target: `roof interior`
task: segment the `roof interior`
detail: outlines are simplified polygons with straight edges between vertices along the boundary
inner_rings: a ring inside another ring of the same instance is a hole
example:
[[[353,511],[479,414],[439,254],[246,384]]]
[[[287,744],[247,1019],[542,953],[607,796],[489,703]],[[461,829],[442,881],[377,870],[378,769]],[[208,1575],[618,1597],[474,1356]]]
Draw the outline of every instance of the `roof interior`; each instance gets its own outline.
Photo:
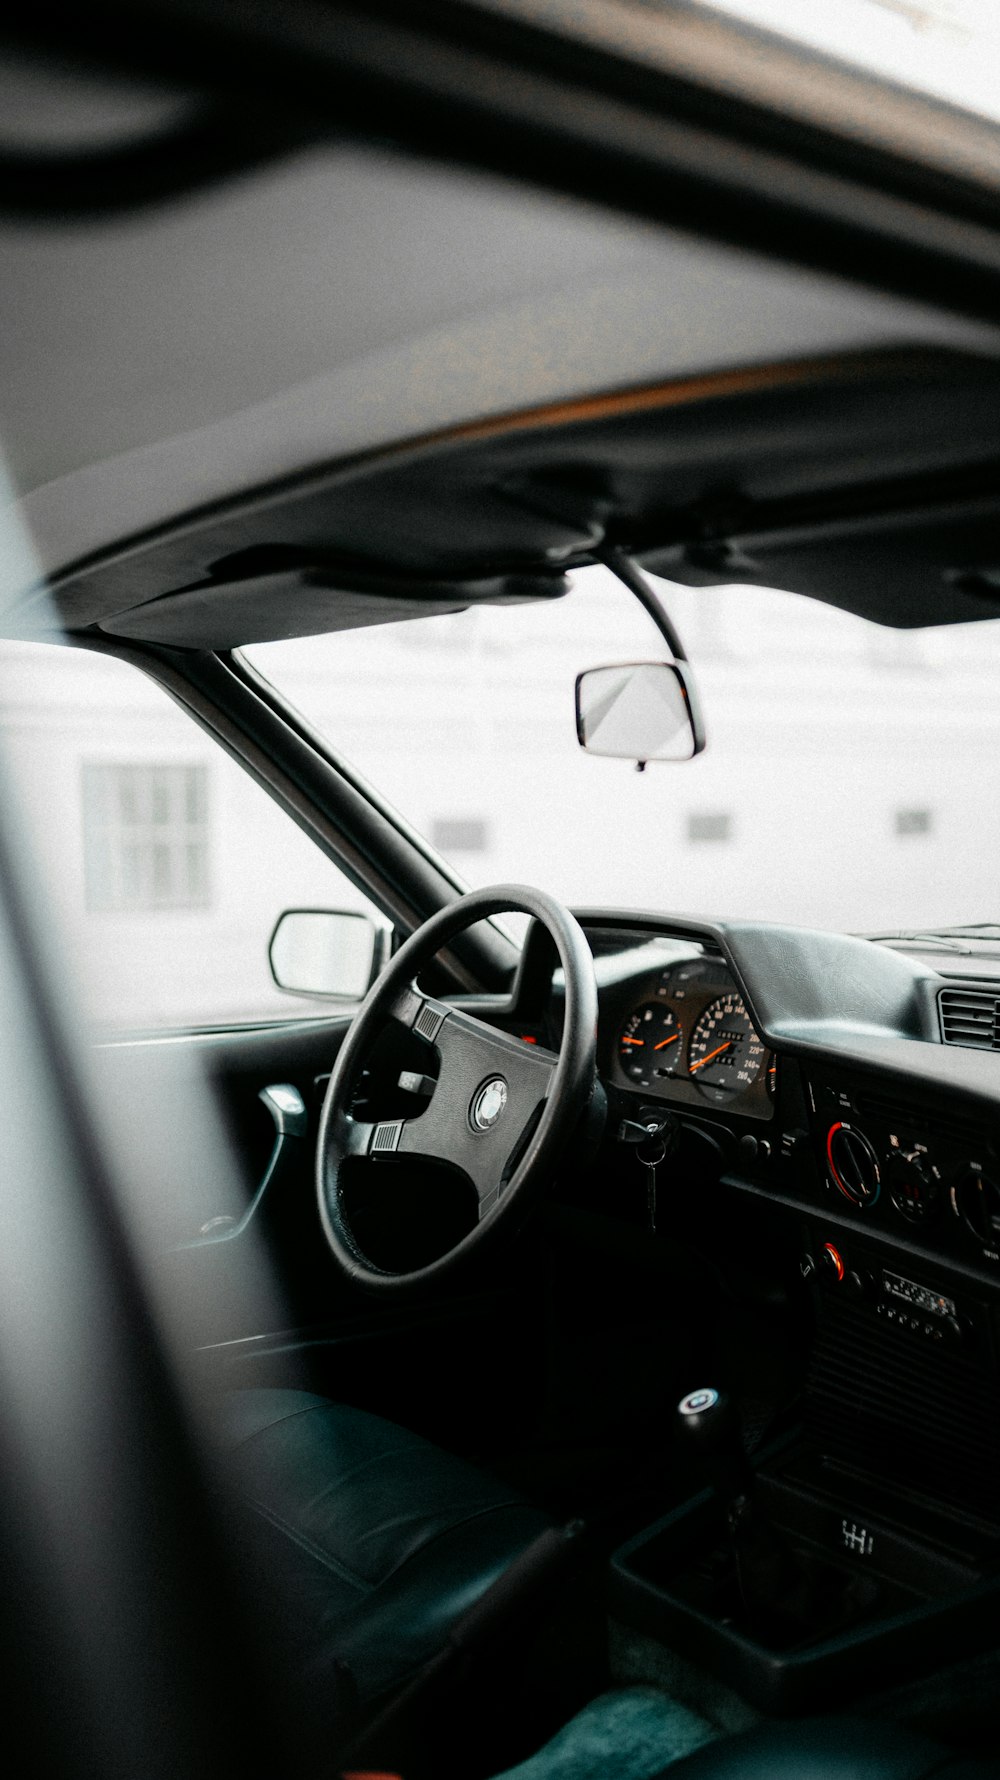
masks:
[[[65,616],[87,625],[220,574],[213,564],[258,547],[298,549],[292,580],[318,556],[365,572],[462,579],[529,571],[549,576],[585,554],[597,526],[616,516],[624,540],[656,553],[683,578],[693,565],[668,560],[677,515],[695,511],[704,531],[706,504],[738,496],[726,535],[756,506],[863,479],[867,461],[904,479],[928,469],[916,435],[924,426],[945,468],[961,467],[963,439],[980,467],[991,457],[990,423],[974,389],[979,374],[996,408],[992,366],[937,379],[958,392],[937,416],[906,378],[891,381],[892,407],[851,403],[849,378],[821,384],[807,416],[787,389],[776,404],[661,403],[643,415],[517,429],[482,441],[446,439],[450,429],[589,394],[898,347],[992,353],[991,332],[840,283],[476,175],[356,147],[318,147],[155,208],[76,222],[6,218],[0,225],[0,439],[42,573],[62,579]],[[847,433],[862,422],[876,451],[852,458]],[[381,458],[382,451],[429,438],[405,463]],[[122,119],[135,129],[136,95],[122,91]],[[49,109],[66,136],[65,103]],[[886,622],[910,622],[890,600]]]

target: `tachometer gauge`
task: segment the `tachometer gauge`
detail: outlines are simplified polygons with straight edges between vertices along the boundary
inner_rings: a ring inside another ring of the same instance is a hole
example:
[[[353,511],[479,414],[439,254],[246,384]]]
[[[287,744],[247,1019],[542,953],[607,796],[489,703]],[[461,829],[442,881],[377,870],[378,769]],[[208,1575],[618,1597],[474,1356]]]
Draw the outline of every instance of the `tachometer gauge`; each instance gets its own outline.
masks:
[[[643,1086],[653,1086],[659,1080],[675,1074],[681,1062],[679,1054],[682,1050],[681,1030],[673,1012],[661,1003],[652,1002],[640,1005],[626,1020],[618,1040],[618,1056],[622,1070],[629,1079]]]
[[[692,1031],[688,1054],[688,1075],[710,1099],[719,1099],[750,1087],[760,1073],[765,1054],[765,1047],[752,1026],[745,1006],[739,994],[731,992],[719,997],[705,1008]]]

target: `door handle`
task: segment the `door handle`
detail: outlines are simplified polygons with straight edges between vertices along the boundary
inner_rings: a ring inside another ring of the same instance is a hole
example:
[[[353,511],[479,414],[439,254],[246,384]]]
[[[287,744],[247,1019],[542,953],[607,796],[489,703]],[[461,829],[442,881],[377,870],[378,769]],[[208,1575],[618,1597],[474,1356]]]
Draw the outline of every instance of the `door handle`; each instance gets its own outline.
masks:
[[[261,1090],[258,1097],[268,1110],[275,1128],[275,1139],[264,1174],[245,1211],[238,1220],[230,1217],[215,1217],[204,1225],[196,1238],[177,1246],[182,1249],[199,1248],[234,1241],[246,1231],[275,1182],[288,1172],[291,1165],[299,1160],[299,1146],[308,1129],[308,1114],[302,1095],[291,1083],[271,1084]]]

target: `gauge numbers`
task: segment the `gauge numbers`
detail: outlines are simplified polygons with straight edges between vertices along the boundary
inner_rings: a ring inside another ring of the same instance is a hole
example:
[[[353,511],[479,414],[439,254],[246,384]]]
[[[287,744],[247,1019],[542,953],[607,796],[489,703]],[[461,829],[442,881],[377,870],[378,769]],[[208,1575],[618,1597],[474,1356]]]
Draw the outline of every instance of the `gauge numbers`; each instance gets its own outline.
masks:
[[[624,1074],[638,1085],[649,1086],[676,1073],[681,1061],[679,1054],[682,1049],[681,1029],[673,1012],[661,1003],[650,1002],[641,1005],[630,1014],[621,1031],[618,1041],[618,1058]]]
[[[750,1087],[760,1074],[766,1055],[765,1047],[752,1026],[745,1006],[739,994],[731,992],[718,997],[704,1009],[692,1031],[688,1053],[688,1076],[708,1098],[720,1099]]]

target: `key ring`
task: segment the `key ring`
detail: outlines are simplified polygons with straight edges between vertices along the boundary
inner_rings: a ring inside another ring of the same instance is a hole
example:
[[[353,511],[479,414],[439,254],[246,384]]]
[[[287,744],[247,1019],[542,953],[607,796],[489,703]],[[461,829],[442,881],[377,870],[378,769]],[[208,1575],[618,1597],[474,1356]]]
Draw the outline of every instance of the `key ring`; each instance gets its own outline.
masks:
[[[658,1141],[656,1153],[648,1157],[642,1154],[640,1150],[637,1154],[637,1159],[647,1168],[655,1171],[665,1159],[666,1153],[666,1144],[661,1137]]]

